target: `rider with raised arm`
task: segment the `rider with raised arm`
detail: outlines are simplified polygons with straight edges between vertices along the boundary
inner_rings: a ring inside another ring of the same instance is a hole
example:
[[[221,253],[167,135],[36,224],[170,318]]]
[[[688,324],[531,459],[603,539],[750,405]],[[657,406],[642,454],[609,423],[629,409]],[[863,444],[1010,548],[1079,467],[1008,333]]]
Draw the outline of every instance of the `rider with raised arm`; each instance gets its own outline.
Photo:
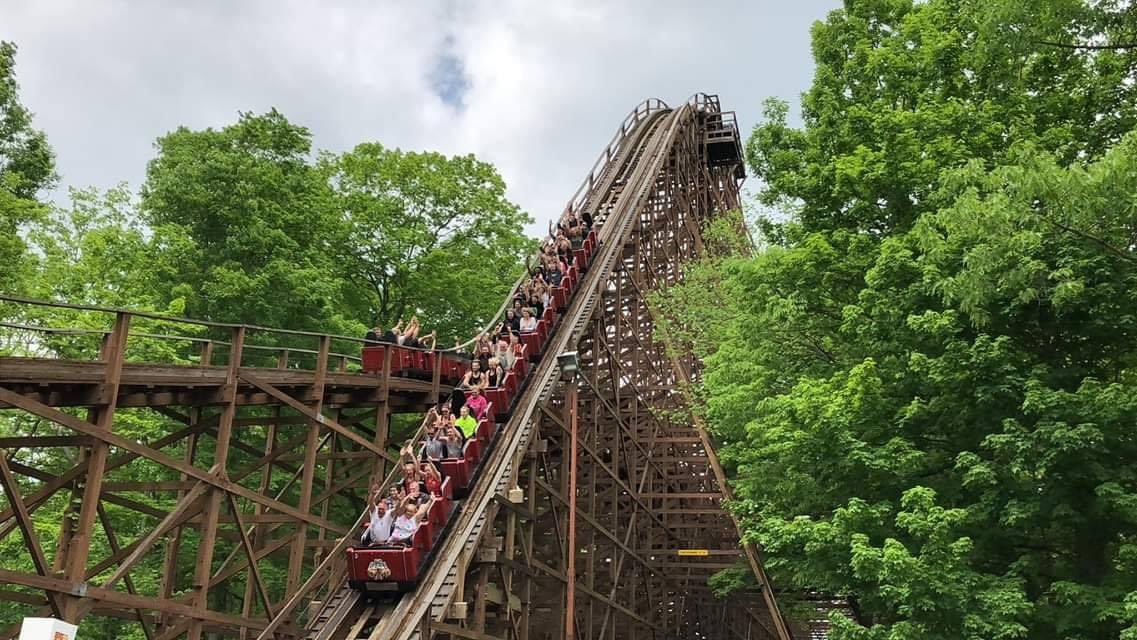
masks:
[[[380,487],[373,485],[370,493],[369,522],[362,535],[361,542],[365,545],[378,545],[385,544],[390,536],[394,520],[394,509],[389,506],[388,500],[383,494]]]

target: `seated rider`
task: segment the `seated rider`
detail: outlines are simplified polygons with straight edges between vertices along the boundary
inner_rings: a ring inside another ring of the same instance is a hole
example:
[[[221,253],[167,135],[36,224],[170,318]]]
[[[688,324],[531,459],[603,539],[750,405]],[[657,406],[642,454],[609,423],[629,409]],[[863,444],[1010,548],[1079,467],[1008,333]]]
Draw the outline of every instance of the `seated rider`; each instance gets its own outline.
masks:
[[[571,265],[574,257],[572,243],[564,232],[558,233],[555,243],[556,254],[564,264]]]
[[[529,298],[528,303],[533,310],[534,317],[538,319],[541,318],[545,308],[544,297],[541,291],[534,289]]]
[[[487,383],[485,374],[482,369],[482,365],[481,361],[477,359],[471,362],[471,368],[466,373],[460,385],[463,388],[469,390],[485,388]],[[486,359],[488,365],[488,355]]]
[[[487,339],[487,340],[479,342],[476,354],[476,360],[483,371],[487,368],[489,359],[493,356],[493,342]]]
[[[424,492],[425,487],[423,483],[424,478],[419,470],[418,465],[408,447],[401,452],[401,457],[403,464],[404,477],[402,482],[404,491],[408,496],[413,487],[417,487],[420,492]]]
[[[399,342],[397,332],[400,325],[396,325],[391,329],[384,331],[379,323],[376,323],[375,326],[366,333],[364,339],[366,343],[395,343]]]
[[[489,402],[481,393],[481,388],[476,387],[471,389],[464,406],[474,418],[479,419],[483,417]]]
[[[538,321],[533,315],[531,310],[527,307],[522,309],[522,317],[520,325],[520,330],[522,334],[537,332]]]
[[[572,249],[577,250],[581,248],[583,244],[583,226],[578,218],[574,214],[569,218],[566,231]]]
[[[564,271],[561,263],[555,253],[548,253],[543,256],[542,261],[544,280],[555,287],[560,286],[563,276]]]
[[[413,542],[413,537],[422,521],[433,503],[434,499],[430,499],[419,507],[408,495],[399,506],[399,514],[394,523],[387,544],[394,546],[408,546]]]
[[[512,370],[515,363],[515,356],[510,347],[510,341],[504,337],[495,344],[495,356],[501,366],[507,371]]]
[[[370,518],[361,538],[362,545],[380,545],[388,542],[394,521],[394,509],[388,506],[388,501],[383,495],[379,487],[373,487],[371,505],[369,512]]]
[[[452,427],[454,423],[455,417],[451,412],[451,407],[449,404],[445,404],[440,407],[439,426],[440,431],[443,432],[447,431],[449,427]]]
[[[427,431],[424,437],[421,460],[425,462],[436,463],[445,457],[445,447],[439,438],[439,432],[438,427],[434,424],[427,426]]]
[[[374,327],[366,332],[363,340],[367,343],[378,343],[383,333],[381,326],[377,322]]]
[[[400,345],[411,348],[417,348],[420,344],[418,337],[420,326],[417,317],[412,316],[401,336],[399,340]]]
[[[426,488],[429,495],[434,498],[441,497],[442,485],[442,478],[440,473],[436,467],[428,464],[423,467]]]
[[[520,330],[520,315],[512,308],[507,310],[505,318],[499,331],[499,336],[507,336]]]
[[[400,485],[394,485],[389,488],[387,497],[385,498],[386,508],[389,510],[394,510],[406,494]]]
[[[493,357],[489,359],[489,365],[486,373],[487,377],[487,384],[489,388],[495,388],[500,387],[504,384],[504,380],[506,373],[497,357]]]
[[[462,458],[463,454],[462,447],[465,439],[459,429],[453,424],[449,424],[446,429],[445,434],[440,440],[444,442],[447,459],[457,459]]]
[[[420,490],[418,484],[412,485],[410,491],[408,491],[406,498],[411,502],[417,506],[421,506],[431,499],[431,495],[429,492]]]
[[[462,435],[467,439],[475,436],[477,428],[477,420],[470,414],[471,408],[469,403],[460,409],[460,416],[455,423],[456,427],[461,430]]]

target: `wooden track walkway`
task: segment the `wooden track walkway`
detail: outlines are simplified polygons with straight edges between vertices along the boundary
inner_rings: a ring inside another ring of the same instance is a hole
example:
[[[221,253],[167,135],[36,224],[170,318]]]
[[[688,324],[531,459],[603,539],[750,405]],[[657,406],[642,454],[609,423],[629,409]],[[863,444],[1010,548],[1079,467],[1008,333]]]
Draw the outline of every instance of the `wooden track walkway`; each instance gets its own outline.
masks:
[[[117,407],[195,406],[220,405],[227,401],[227,366],[214,366],[123,363],[118,388]],[[104,362],[15,357],[0,357],[0,386],[50,406],[94,406],[102,403],[108,364]],[[312,401],[316,372],[311,370],[243,367],[239,370],[240,383],[236,391],[236,401],[239,406],[280,404],[278,399],[246,381],[247,374],[252,374],[302,402]],[[381,401],[383,378],[378,373],[327,372],[325,379],[324,402],[325,407],[360,406]],[[432,389],[432,381],[392,376],[389,380],[391,408],[411,410],[427,405]],[[438,391],[445,395],[451,389],[441,384]],[[11,408],[6,403],[0,402],[0,408]]]

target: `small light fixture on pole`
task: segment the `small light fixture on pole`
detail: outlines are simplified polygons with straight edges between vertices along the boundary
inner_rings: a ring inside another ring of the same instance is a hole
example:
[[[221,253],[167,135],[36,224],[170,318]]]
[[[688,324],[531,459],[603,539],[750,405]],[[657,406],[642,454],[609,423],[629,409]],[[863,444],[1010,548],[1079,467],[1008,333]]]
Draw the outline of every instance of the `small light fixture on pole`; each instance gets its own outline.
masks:
[[[579,361],[577,351],[572,351],[563,353],[557,356],[557,362],[561,372],[561,379],[567,381],[574,379],[579,371]]]
[[[567,575],[564,630],[564,640],[575,640],[575,586],[576,526],[577,468],[578,464],[577,449],[578,422],[577,418],[579,359],[576,350],[559,354],[557,360],[562,380],[566,382],[565,399],[566,420],[570,427],[570,444],[567,539]]]

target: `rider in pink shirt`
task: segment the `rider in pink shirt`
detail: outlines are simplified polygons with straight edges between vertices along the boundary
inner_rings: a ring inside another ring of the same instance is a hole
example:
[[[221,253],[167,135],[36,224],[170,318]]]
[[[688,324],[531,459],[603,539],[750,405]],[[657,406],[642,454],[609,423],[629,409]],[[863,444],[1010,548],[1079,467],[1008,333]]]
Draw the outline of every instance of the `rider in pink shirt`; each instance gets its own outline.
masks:
[[[484,415],[489,402],[486,399],[481,393],[479,388],[475,387],[470,390],[465,405],[469,407],[470,411],[476,418],[481,419]]]

